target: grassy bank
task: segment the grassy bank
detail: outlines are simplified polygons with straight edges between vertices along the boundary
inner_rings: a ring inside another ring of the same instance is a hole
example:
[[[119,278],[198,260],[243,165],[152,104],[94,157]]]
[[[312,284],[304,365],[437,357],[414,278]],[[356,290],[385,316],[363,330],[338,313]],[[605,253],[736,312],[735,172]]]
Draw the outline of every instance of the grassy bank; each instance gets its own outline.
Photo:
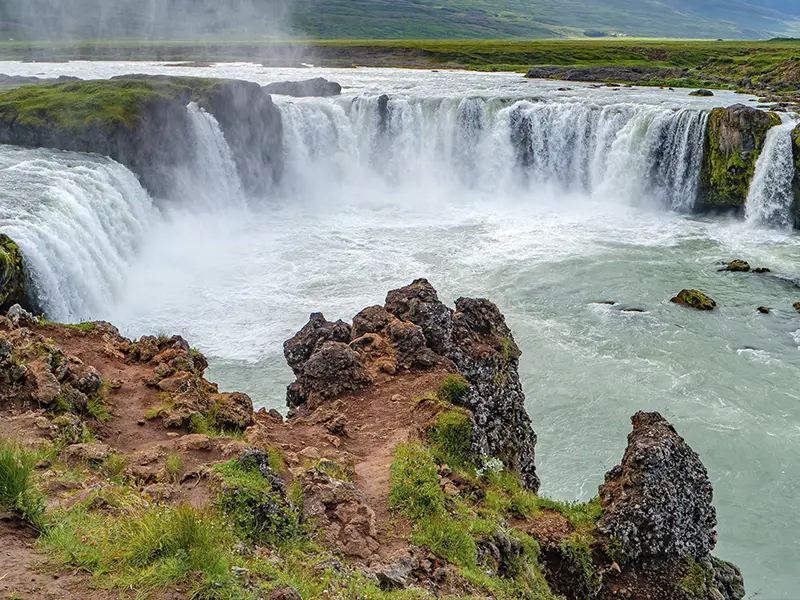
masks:
[[[704,84],[710,87],[738,87],[744,78],[751,78],[757,88],[793,90],[800,88],[800,40],[744,41],[705,41],[618,39],[593,40],[478,41],[446,40],[411,40],[399,41],[365,40],[281,41],[159,42],[111,41],[72,44],[57,42],[32,44],[27,42],[0,42],[0,60],[34,60],[39,61],[98,60],[219,61],[243,61],[260,62],[268,66],[296,66],[304,62],[328,67],[383,66],[428,68],[461,68],[479,70],[525,71],[535,66],[584,67],[612,66],[617,67],[641,67],[685,70],[677,78],[648,81],[652,84]]]

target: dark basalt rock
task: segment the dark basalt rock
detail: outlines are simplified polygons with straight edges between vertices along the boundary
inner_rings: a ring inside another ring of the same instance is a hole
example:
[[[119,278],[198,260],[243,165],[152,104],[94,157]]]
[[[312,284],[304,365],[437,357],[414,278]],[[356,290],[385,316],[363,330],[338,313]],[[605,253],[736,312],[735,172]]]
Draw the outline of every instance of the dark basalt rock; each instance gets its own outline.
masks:
[[[262,194],[270,188],[273,182],[279,180],[282,172],[283,130],[280,111],[274,104],[270,96],[256,83],[241,81],[225,81],[214,86],[201,103],[218,121],[235,160],[238,174],[246,191],[254,195]]]
[[[606,474],[604,484],[598,489],[604,512],[598,527],[600,531],[619,540],[626,557],[633,560],[649,556],[686,557],[703,558],[710,554],[716,543],[716,513],[712,504],[713,490],[706,470],[698,456],[659,413],[638,412],[632,418],[633,430],[628,437],[628,445],[621,463]]]
[[[472,386],[462,401],[463,406],[471,411],[475,422],[472,444],[476,453],[501,459],[506,466],[518,472],[524,485],[535,491],[540,487],[534,464],[536,437],[524,406],[524,395],[518,374],[520,351],[498,308],[488,300],[464,298],[457,300],[455,313],[439,301],[437,293],[427,280],[421,279],[406,287],[391,291],[387,296],[386,309],[401,318],[415,323],[422,328],[429,346],[439,354],[451,360]]]
[[[263,88],[267,93],[292,96],[295,97],[322,97],[335,96],[341,94],[342,87],[338,83],[329,81],[323,78],[316,78],[302,81],[277,82],[268,84]]]
[[[312,313],[308,323],[293,337],[284,343],[284,355],[289,366],[298,377],[302,374],[306,363],[312,355],[328,341],[340,342],[348,345],[351,340],[351,327],[341,320],[334,322],[327,321],[322,313]]]
[[[418,279],[408,286],[388,292],[385,304],[385,309],[400,319],[412,322],[420,326],[430,348],[436,353],[449,358],[449,354],[452,350],[453,320],[453,311],[439,301],[437,292],[426,279]]]
[[[307,402],[313,405],[319,400],[335,397],[345,392],[355,390],[371,382],[372,379],[359,354],[344,343],[335,341],[327,341],[317,350],[310,357],[304,364],[297,381]]]
[[[769,307],[763,306],[761,306],[757,308],[757,312],[761,314],[768,314],[771,312]]]
[[[711,91],[706,89],[699,89],[689,93],[690,96],[701,97],[713,97],[714,95],[715,94]]]
[[[518,374],[520,351],[498,308],[487,299],[458,299],[455,312],[439,301],[436,291],[427,280],[419,279],[408,286],[388,292],[385,308],[374,306],[363,310],[354,318],[352,328],[343,322],[332,323],[316,312],[307,325],[284,345],[285,357],[298,379],[287,389],[287,402],[292,408],[308,402],[310,409],[319,402],[360,388],[377,379],[395,374],[399,369],[408,370],[437,368],[460,372],[470,384],[469,390],[457,403],[471,412],[474,423],[471,442],[475,455],[500,459],[507,468],[519,473],[523,484],[534,491],[540,487],[534,463],[536,438],[524,405],[525,400]]]

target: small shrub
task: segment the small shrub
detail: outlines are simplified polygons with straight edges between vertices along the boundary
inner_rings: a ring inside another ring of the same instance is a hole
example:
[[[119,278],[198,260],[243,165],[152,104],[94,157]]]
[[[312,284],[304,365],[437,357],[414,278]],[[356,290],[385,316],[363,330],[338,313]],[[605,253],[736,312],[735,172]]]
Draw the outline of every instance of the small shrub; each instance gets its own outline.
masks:
[[[439,515],[424,518],[418,523],[418,527],[412,536],[413,544],[426,547],[444,559],[456,565],[467,567],[477,565],[477,551],[475,541],[462,523],[452,519],[445,515]]]
[[[444,403],[459,406],[469,391],[470,385],[466,379],[462,375],[451,374],[441,384],[437,392],[437,398]]]
[[[472,421],[467,411],[462,409],[454,409],[440,413],[432,424],[427,429],[427,440],[435,459],[439,462],[458,467],[474,466],[474,454],[471,447],[472,429]]]
[[[89,398],[87,412],[99,422],[102,423],[108,423],[113,417],[108,407],[105,395],[104,390],[100,390],[102,391],[94,394]]]
[[[129,460],[123,455],[117,453],[113,453],[104,461],[102,469],[105,474],[112,479],[121,477],[126,469]]]
[[[43,525],[44,505],[44,498],[33,482],[32,475],[38,457],[32,452],[5,438],[0,437],[0,504],[4,509],[17,511],[25,521],[37,529],[41,529]]]
[[[333,461],[329,460],[321,460],[316,463],[315,468],[319,471],[326,474],[335,479],[343,481],[352,481],[352,474],[345,468]]]
[[[560,548],[565,558],[569,560],[576,573],[580,578],[580,583],[590,598],[594,597],[598,593],[602,587],[602,574],[597,571],[594,566],[591,555],[592,538],[584,535],[578,534],[564,540],[560,543]]]
[[[437,466],[431,453],[418,443],[411,442],[399,445],[396,450],[391,470],[390,502],[392,506],[401,510],[411,519],[415,521],[425,517],[433,517],[442,513],[444,509],[445,495],[439,484]]]
[[[484,456],[484,463],[482,467],[476,471],[476,476],[479,478],[485,478],[489,479],[500,475],[504,471],[505,466],[501,460],[497,458],[492,458],[486,459]]]
[[[234,459],[230,461],[216,465],[214,469],[224,477],[224,488],[217,498],[217,505],[228,518],[241,537],[253,543],[279,545],[283,545],[297,537],[300,532],[300,518],[297,509],[283,497],[272,490],[271,482],[263,475],[253,463]]]
[[[169,481],[176,482],[179,478],[183,470],[184,465],[182,457],[178,454],[169,454],[165,459],[165,464]]]
[[[683,559],[683,564],[686,570],[681,581],[681,587],[691,596],[697,598],[705,598],[708,590],[713,585],[713,571],[705,567],[691,556],[688,556]]]

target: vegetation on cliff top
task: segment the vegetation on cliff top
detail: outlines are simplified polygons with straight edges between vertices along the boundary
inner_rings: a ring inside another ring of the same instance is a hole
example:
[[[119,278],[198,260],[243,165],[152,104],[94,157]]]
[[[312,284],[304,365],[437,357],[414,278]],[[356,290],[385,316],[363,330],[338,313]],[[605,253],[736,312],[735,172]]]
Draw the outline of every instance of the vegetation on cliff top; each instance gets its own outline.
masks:
[[[0,121],[11,122],[26,127],[49,127],[77,131],[87,126],[95,126],[110,130],[120,126],[131,129],[140,117],[146,104],[160,100],[181,100],[186,102],[200,99],[223,80],[181,77],[165,79],[151,78],[126,78],[91,81],[76,81],[52,85],[47,84],[22,87],[0,95]]]

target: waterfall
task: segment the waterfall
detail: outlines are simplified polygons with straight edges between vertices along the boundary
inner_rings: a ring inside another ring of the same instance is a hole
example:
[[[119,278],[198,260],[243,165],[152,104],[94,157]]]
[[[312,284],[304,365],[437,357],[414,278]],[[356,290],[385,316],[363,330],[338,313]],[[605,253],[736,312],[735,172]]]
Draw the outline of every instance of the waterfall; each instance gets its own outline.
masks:
[[[186,106],[194,140],[193,154],[194,158],[190,167],[180,170],[176,175],[177,182],[176,188],[181,196],[178,200],[183,204],[199,208],[220,209],[233,205],[243,205],[244,201],[241,184],[231,150],[215,117],[193,102]]]
[[[795,169],[792,147],[791,133],[797,124],[795,120],[787,119],[784,114],[783,123],[769,130],[763,149],[757,161],[754,176],[751,183],[745,207],[745,216],[748,223],[753,225],[787,229],[793,225],[790,210],[794,199],[793,184]]]
[[[637,205],[647,198],[671,211],[690,212],[696,198],[702,161],[707,115],[706,111],[630,104],[597,105],[587,102],[545,102],[496,98],[443,99],[360,97],[353,99],[292,101],[280,103],[285,131],[287,186],[306,185],[309,168],[339,180],[372,178],[394,185],[420,181],[488,192],[534,193],[541,186]]]
[[[97,317],[111,302],[122,286],[129,261],[145,239],[145,234],[158,212],[135,176],[123,166],[109,159],[97,156],[46,150],[26,150],[0,145],[0,230],[18,243],[24,256],[31,292],[50,319],[68,322]]]

